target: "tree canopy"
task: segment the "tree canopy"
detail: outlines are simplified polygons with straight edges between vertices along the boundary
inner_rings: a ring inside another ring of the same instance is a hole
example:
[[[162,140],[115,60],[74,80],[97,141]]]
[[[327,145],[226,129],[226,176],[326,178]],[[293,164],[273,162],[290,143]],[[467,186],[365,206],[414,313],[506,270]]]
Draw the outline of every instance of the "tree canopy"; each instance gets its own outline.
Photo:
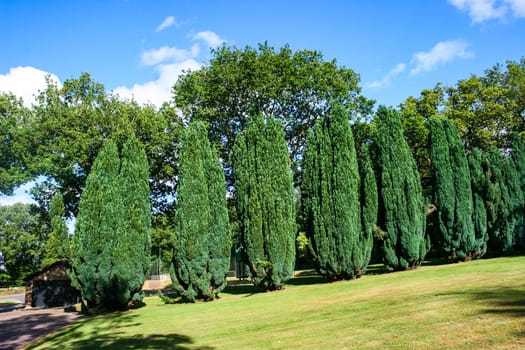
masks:
[[[314,125],[315,121],[327,112],[332,101],[341,103],[353,118],[365,117],[370,114],[373,102],[362,96],[359,84],[359,75],[350,69],[338,66],[336,60],[325,61],[322,54],[317,51],[305,50],[293,51],[288,45],[277,50],[265,44],[260,44],[257,48],[247,47],[243,49],[223,46],[213,50],[210,63],[199,70],[187,72],[179,78],[173,89],[175,105],[188,120],[201,120],[209,123],[209,132],[213,143],[220,145],[221,156],[229,165],[233,145],[239,132],[245,129],[250,115],[257,113],[272,116],[281,121],[285,128],[287,140],[293,162],[302,152],[308,130]]]

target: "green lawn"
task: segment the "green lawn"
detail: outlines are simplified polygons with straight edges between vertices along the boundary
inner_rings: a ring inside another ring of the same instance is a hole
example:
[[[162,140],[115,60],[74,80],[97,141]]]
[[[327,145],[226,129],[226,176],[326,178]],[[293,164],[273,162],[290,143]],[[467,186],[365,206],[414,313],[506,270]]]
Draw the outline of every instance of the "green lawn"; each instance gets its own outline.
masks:
[[[355,281],[327,283],[317,276],[299,276],[292,281],[283,292],[257,293],[245,286],[231,287],[219,300],[207,303],[165,305],[156,297],[146,298],[147,306],[133,311],[88,318],[36,344],[36,349],[298,349],[525,349],[525,257],[513,257],[437,266],[424,266],[413,271],[388,274],[366,275]]]

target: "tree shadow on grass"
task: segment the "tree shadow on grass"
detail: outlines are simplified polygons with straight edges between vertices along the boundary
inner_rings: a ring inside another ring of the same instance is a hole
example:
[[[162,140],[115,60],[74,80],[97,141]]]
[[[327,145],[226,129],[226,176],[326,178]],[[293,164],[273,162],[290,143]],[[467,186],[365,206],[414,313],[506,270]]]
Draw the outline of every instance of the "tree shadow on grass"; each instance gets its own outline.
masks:
[[[473,293],[472,298],[476,301],[481,303],[487,306],[484,310],[485,313],[489,313],[498,314],[515,317],[521,317],[525,318],[525,285],[522,289],[510,288],[500,288],[484,291]]]
[[[296,272],[294,277],[285,283],[290,285],[299,286],[306,285],[323,284],[331,282],[326,278],[318,274],[316,270],[312,269],[313,270],[304,270]]]
[[[76,323],[65,329],[35,344],[40,345],[45,344],[46,348],[58,349],[63,348],[72,348],[82,350],[115,349],[133,350],[136,349],[167,349],[174,350],[197,349],[213,349],[212,347],[204,346],[197,347],[192,338],[188,336],[176,333],[156,334],[141,334],[140,329],[141,323],[136,322],[137,315],[130,313],[115,313],[91,317],[85,317],[83,321]],[[136,327],[140,330],[134,334],[130,334],[126,329],[130,327]],[[86,321],[93,325],[85,325]]]
[[[244,280],[239,280],[237,281],[230,281],[221,293],[235,295],[243,295],[246,297],[252,296],[260,293],[267,292],[263,288],[255,286],[250,281]]]

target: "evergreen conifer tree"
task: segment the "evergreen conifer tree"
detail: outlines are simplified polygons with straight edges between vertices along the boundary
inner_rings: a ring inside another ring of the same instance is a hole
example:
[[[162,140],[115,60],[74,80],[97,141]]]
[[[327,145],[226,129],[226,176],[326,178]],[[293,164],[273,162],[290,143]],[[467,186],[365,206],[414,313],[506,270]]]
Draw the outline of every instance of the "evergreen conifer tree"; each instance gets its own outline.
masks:
[[[521,252],[525,252],[525,197],[525,174],[525,144],[519,134],[515,133],[512,136],[512,158],[517,175],[520,180],[521,192],[522,199],[521,206],[521,210],[518,205],[516,209],[516,215],[518,222],[518,226],[516,230],[516,241],[517,247]],[[522,212],[521,219],[519,218],[520,214],[520,209]],[[517,204],[519,202],[519,198],[517,198]]]
[[[118,297],[118,304],[124,307],[129,301],[140,302],[143,298],[142,287],[144,283],[145,276],[149,271],[151,260],[151,239],[150,235],[151,219],[151,211],[149,177],[149,166],[145,152],[137,138],[133,137],[124,143],[121,156],[121,164],[118,185],[121,193],[122,207],[123,212],[118,224],[113,255],[113,266],[111,278]]]
[[[360,191],[360,180],[353,137],[346,112],[340,105],[333,105],[328,115],[318,120],[313,129],[309,134],[307,140],[303,173],[303,193],[305,200],[308,234],[311,238],[316,258],[316,263],[319,273],[332,280],[354,278],[362,273],[365,257],[369,252],[361,246],[370,243],[364,239],[361,222]]]
[[[179,159],[179,181],[177,193],[176,227],[173,242],[174,247],[171,272],[173,284],[177,294],[184,300],[192,302],[196,299],[213,300],[226,284],[226,274],[228,270],[231,244],[226,197],[225,180],[223,171],[217,156],[212,150],[208,140],[205,126],[201,123],[193,123],[184,131],[182,139],[182,147]]]
[[[398,113],[391,108],[379,106],[375,120],[377,128],[377,141],[380,170],[379,199],[379,213],[378,217],[379,227],[383,233],[383,250],[385,266],[390,270],[400,270],[417,267],[426,254],[425,233],[426,210],[423,199],[420,179],[414,159],[408,146],[403,136],[402,126]]]
[[[514,253],[515,245],[515,229],[517,224],[515,215],[516,201],[516,191],[519,187],[520,180],[516,178],[517,174],[512,160],[505,156],[496,147],[489,150],[488,156],[490,164],[490,180],[492,185],[487,204],[488,210],[488,228],[489,236],[488,247],[491,254],[496,256],[510,254]]]
[[[468,260],[478,255],[475,239],[474,226],[472,219],[473,209],[470,172],[463,144],[458,132],[452,123],[447,120],[434,119],[430,119],[430,154],[432,165],[432,182],[434,202],[437,208],[437,223],[436,228],[439,234],[438,248],[444,251],[450,259],[455,261]]]
[[[362,230],[363,232],[359,245],[362,252],[362,261],[357,263],[363,273],[366,269],[371,259],[372,251],[373,247],[374,227],[377,223],[378,211],[378,193],[376,179],[370,154],[370,144],[365,144],[360,147],[358,161],[359,159],[359,169],[361,181],[361,189],[360,193]]]
[[[244,133],[238,136],[234,149],[234,174],[242,244],[244,248],[244,258],[250,269],[252,279],[255,284],[269,290],[281,289],[286,280],[293,276],[295,257],[295,213],[293,184],[288,150],[282,125],[276,119],[269,117],[265,119],[261,113],[249,118],[248,126]]]
[[[484,256],[487,250],[488,233],[487,222],[487,193],[491,191],[491,184],[489,178],[489,170],[486,158],[479,149],[474,148],[468,157],[469,166],[471,177],[471,182],[473,202],[473,212],[472,219],[474,226],[476,250],[475,250],[478,257]]]
[[[84,302],[83,306],[90,310],[98,311],[119,308],[115,303],[115,292],[111,284],[113,263],[112,262],[116,235],[119,222],[123,215],[121,193],[118,184],[118,179],[120,164],[117,146],[113,141],[109,140],[104,143],[87,178],[85,187],[81,197],[79,211],[72,243],[73,283],[80,289]]]
[[[116,143],[111,140],[106,141],[99,153],[87,178],[85,188],[81,197],[78,217],[72,243],[72,282],[81,292],[84,303],[83,307],[90,311],[123,310],[128,308],[130,304],[140,302],[143,296],[141,292],[145,274],[149,268],[150,240],[150,211],[148,163],[144,151],[133,137],[124,144],[121,164]]]
[[[58,192],[51,198],[49,214],[51,220],[50,225],[51,231],[46,241],[45,252],[42,264],[43,266],[47,266],[61,260],[71,261],[71,253],[70,240],[67,227],[64,218],[64,205],[62,193]]]

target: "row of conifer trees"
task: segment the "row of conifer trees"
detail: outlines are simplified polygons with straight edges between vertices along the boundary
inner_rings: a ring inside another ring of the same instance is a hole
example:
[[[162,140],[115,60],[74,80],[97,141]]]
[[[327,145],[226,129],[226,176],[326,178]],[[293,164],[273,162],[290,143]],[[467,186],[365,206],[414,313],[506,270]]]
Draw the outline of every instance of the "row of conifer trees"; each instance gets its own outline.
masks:
[[[424,198],[418,170],[410,149],[405,140],[398,111],[380,106],[374,119],[375,133],[361,144],[356,145],[346,110],[341,105],[333,105],[328,114],[318,120],[307,136],[300,189],[294,189],[288,150],[282,125],[276,119],[260,114],[252,116],[245,131],[237,137],[233,154],[235,192],[243,260],[248,266],[253,283],[268,290],[280,289],[293,275],[295,260],[295,240],[297,232],[295,201],[301,200],[306,232],[317,271],[331,280],[356,278],[365,273],[374,249],[381,252],[382,261],[389,270],[403,270],[418,266],[431,248],[457,261],[481,257],[488,251],[498,255],[525,249],[524,232],[525,148],[521,139],[516,135],[512,149],[502,152],[496,149],[484,153],[476,149],[467,154],[456,128],[449,120],[435,119],[430,121],[430,154],[432,165],[432,199]],[[81,202],[73,243],[73,281],[80,288],[87,307],[93,309],[124,308],[141,299],[140,291],[149,261],[150,235],[150,208],[147,183],[148,179],[147,160],[136,139],[132,139],[124,145],[120,159],[115,144],[108,140],[101,151],[88,178]],[[179,158],[179,168],[171,274],[175,296],[186,301],[213,300],[226,285],[232,241],[223,168],[218,156],[208,140],[206,127],[197,121],[184,130]],[[429,210],[428,202],[435,204],[434,210]]]

